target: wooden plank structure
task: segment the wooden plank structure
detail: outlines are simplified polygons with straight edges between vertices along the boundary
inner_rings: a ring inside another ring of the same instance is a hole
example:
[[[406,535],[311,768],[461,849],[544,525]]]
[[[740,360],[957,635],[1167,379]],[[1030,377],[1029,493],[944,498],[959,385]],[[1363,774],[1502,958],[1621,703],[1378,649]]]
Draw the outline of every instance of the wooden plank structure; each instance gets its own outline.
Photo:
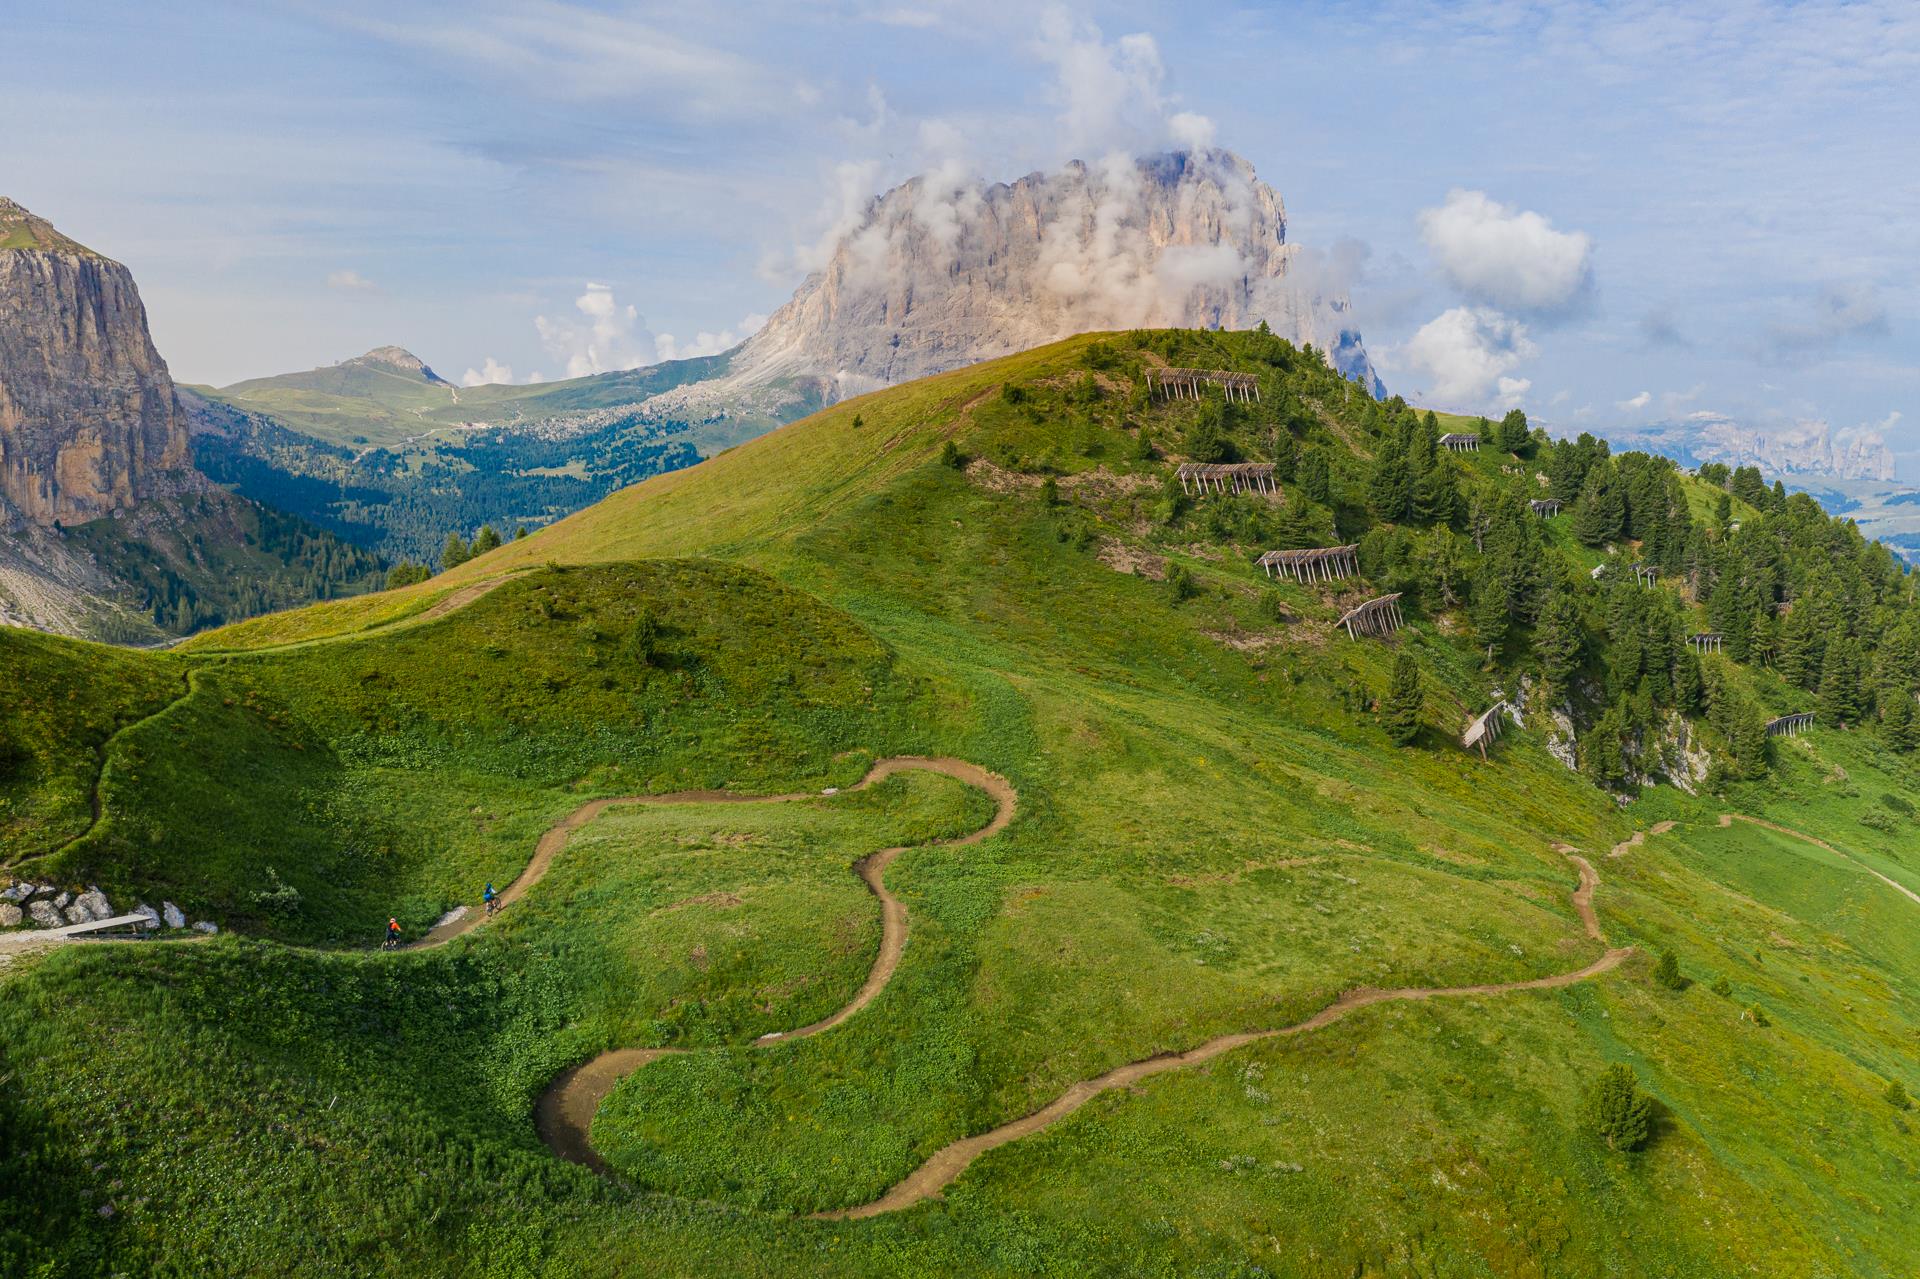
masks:
[[[1813,726],[1814,715],[1811,711],[1779,717],[1768,722],[1765,726],[1766,736],[1771,737],[1786,735],[1794,735],[1807,731]]]
[[[1442,448],[1457,452],[1476,451],[1480,448],[1480,436],[1476,433],[1448,433],[1441,436],[1438,442]]]
[[[1349,611],[1336,621],[1336,626],[1344,627],[1352,640],[1364,636],[1386,636],[1394,633],[1405,623],[1397,602],[1401,597],[1400,593],[1392,593],[1368,601]]]
[[[1723,637],[1720,633],[1704,632],[1690,635],[1687,640],[1688,644],[1698,652],[1722,652]]]
[[[1168,367],[1147,369],[1146,375],[1150,392],[1162,393],[1171,398],[1199,399],[1204,385],[1220,386],[1228,399],[1244,402],[1259,402],[1259,389],[1257,375],[1219,370]]]
[[[1358,572],[1357,543],[1343,546],[1270,551],[1261,556],[1257,562],[1270,578],[1283,575],[1302,582],[1339,580]]]
[[[1273,463],[1241,463],[1219,464],[1185,463],[1178,467],[1177,474],[1185,491],[1191,495],[1203,495],[1209,492],[1255,493],[1278,493]]]
[[[1499,737],[1503,713],[1507,707],[1505,701],[1499,701],[1483,714],[1471,721],[1462,739],[1463,747],[1470,750],[1478,746],[1484,762],[1487,758],[1488,744]]]
[[[1633,566],[1636,580],[1641,586],[1655,586],[1657,579],[1657,569],[1650,565],[1636,562]]]
[[[1545,518],[1552,518],[1560,513],[1563,503],[1558,499],[1532,499],[1529,504],[1534,513]]]

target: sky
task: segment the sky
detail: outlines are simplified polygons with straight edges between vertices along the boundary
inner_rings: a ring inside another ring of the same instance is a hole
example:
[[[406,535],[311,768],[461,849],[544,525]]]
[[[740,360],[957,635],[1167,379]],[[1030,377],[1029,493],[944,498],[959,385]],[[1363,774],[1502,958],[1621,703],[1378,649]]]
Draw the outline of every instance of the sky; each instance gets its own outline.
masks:
[[[1207,142],[1242,153],[1286,202],[1289,238],[1354,299],[1356,320],[1389,388],[1443,408],[1494,412],[1515,404],[1560,429],[1618,430],[1712,413],[1765,429],[1820,419],[1841,433],[1877,429],[1920,479],[1920,5],[1910,1],[1659,3],[1040,4],[999,0],[750,0],[706,5],[485,0],[444,3],[0,2],[8,39],[0,103],[0,190],[135,271],[158,346],[180,381],[218,384],[331,363],[383,344],[407,346],[452,381],[550,379],[725,349],[765,321],[872,195],[919,171],[1009,180],[1040,167]]]

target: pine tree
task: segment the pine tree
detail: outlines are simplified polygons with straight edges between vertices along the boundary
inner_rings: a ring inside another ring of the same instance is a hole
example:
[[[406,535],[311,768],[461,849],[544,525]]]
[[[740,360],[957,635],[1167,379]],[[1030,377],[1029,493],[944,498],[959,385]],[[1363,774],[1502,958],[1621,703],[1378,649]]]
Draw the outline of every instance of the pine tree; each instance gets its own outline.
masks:
[[[1920,741],[1920,730],[1917,730],[1913,696],[1904,690],[1897,690],[1888,701],[1885,717],[1883,721],[1883,730],[1889,744],[1899,751],[1911,751]]]
[[[470,549],[471,555],[477,556],[497,548],[502,544],[502,538],[490,523],[481,527]]]
[[[1424,706],[1424,697],[1418,667],[1412,655],[1404,650],[1396,658],[1388,692],[1382,704],[1383,725],[1390,739],[1397,745],[1405,746],[1415,741],[1420,733]]]
[[[1405,522],[1412,513],[1413,491],[1413,476],[1404,451],[1394,442],[1383,446],[1376,458],[1374,469],[1368,488],[1368,500],[1378,519],[1387,522]]]
[[[1524,453],[1530,441],[1530,427],[1523,410],[1516,408],[1507,412],[1501,421],[1496,436],[1497,447],[1504,451],[1517,454]],[[1483,427],[1486,419],[1482,419]]]
[[[1570,689],[1573,676],[1580,664],[1583,639],[1577,607],[1566,590],[1556,589],[1549,593],[1541,610],[1534,636],[1534,649],[1539,658],[1543,677],[1550,687],[1564,692]]]
[[[1491,557],[1483,560],[1475,578],[1469,616],[1477,643],[1486,650],[1490,659],[1498,658],[1511,621],[1511,601],[1508,582],[1501,571],[1501,564]]]
[[[1609,466],[1595,466],[1588,474],[1576,503],[1573,526],[1574,535],[1585,545],[1597,547],[1617,541],[1622,535],[1625,512],[1624,501],[1618,485],[1614,483]]]
[[[1680,970],[1676,954],[1670,949],[1663,949],[1653,971],[1653,979],[1659,985],[1667,989],[1676,991],[1684,989],[1689,983]]]
[[[471,557],[470,549],[457,533],[449,533],[440,558],[442,568],[450,570],[468,561]]]
[[[1861,709],[1861,696],[1856,643],[1849,637],[1838,637],[1828,642],[1822,668],[1819,693],[1819,710],[1821,718],[1828,724],[1834,726],[1848,725],[1858,721]]]
[[[1331,505],[1331,478],[1330,469],[1324,451],[1318,448],[1309,448],[1303,454],[1298,464],[1299,486],[1302,494],[1310,500],[1323,505]]]
[[[1583,1117],[1590,1132],[1604,1142],[1611,1151],[1629,1151],[1637,1149],[1646,1142],[1651,1134],[1653,1112],[1651,1100],[1639,1092],[1637,1078],[1631,1066],[1623,1062],[1609,1065],[1588,1091],[1583,1108]]]

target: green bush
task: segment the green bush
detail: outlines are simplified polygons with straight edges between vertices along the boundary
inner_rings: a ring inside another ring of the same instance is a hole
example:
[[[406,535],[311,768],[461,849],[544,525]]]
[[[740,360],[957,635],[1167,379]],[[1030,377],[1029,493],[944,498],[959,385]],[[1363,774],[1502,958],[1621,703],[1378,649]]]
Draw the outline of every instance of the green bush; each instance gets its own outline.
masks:
[[[1906,1110],[1910,1108],[1911,1102],[1903,1084],[1898,1080],[1892,1080],[1888,1084],[1883,1094],[1884,1099],[1897,1110]]]
[[[1690,984],[1689,980],[1681,973],[1675,953],[1670,949],[1663,949],[1653,971],[1653,978],[1657,984],[1667,989],[1676,991],[1683,990]]]

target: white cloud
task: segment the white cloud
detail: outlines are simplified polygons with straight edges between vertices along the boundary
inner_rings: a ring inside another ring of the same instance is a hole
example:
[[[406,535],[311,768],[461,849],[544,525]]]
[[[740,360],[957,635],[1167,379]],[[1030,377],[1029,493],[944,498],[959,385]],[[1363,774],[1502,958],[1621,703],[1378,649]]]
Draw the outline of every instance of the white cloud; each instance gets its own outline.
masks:
[[[1520,364],[1538,353],[1523,323],[1490,308],[1453,307],[1427,323],[1392,355],[1392,364],[1426,374],[1431,395],[1444,404],[1469,407],[1482,405],[1496,393],[1503,401],[1525,395],[1531,382],[1507,376]]]
[[[1888,312],[1876,286],[1869,282],[1825,285],[1813,298],[1799,303],[1790,315],[1768,327],[1765,344],[1778,356],[1791,359],[1807,359],[1827,351],[1849,339],[1884,334],[1888,329]]]
[[[763,327],[768,317],[764,314],[754,313],[746,316],[736,325],[716,333],[703,331],[697,333],[693,339],[683,342],[670,333],[660,333],[654,337],[656,352],[661,361],[695,358],[719,354],[732,348]]]
[[[572,378],[645,366],[659,362],[655,342],[634,305],[619,305],[609,285],[590,282],[574,304],[585,322],[536,316],[534,325],[549,352],[564,362],[567,377]]]
[[[1168,119],[1169,133],[1178,147],[1196,152],[1211,149],[1215,138],[1215,125],[1209,117],[1191,112],[1177,112]]]
[[[481,369],[468,368],[462,378],[461,385],[468,387],[496,384],[510,384],[514,381],[512,367],[498,362],[493,356],[486,356]]]
[[[1166,70],[1157,42],[1149,33],[1132,33],[1108,43],[1097,26],[1077,19],[1057,4],[1042,12],[1036,50],[1041,59],[1055,67],[1052,97],[1061,110],[1059,120],[1062,136],[1078,158],[1086,159],[1115,150],[1139,153],[1172,143],[1193,150],[1211,145],[1215,126],[1207,117],[1190,111],[1171,111],[1178,101],[1164,92]]]
[[[1497,410],[1502,412],[1521,407],[1532,386],[1531,379],[1514,378],[1502,376],[1498,379],[1496,387],[1495,406]]]
[[[1585,232],[1557,232],[1546,217],[1496,202],[1482,192],[1455,188],[1441,206],[1422,211],[1418,219],[1422,238],[1448,280],[1472,300],[1509,311],[1544,315],[1565,311],[1581,300],[1591,280],[1592,239]]]
[[[329,288],[340,291],[365,293],[377,291],[377,285],[354,269],[341,269],[329,273],[325,282]]]
[[[1651,392],[1643,390],[1635,395],[1624,400],[1616,402],[1616,407],[1624,411],[1636,411],[1645,408],[1652,400]]]

